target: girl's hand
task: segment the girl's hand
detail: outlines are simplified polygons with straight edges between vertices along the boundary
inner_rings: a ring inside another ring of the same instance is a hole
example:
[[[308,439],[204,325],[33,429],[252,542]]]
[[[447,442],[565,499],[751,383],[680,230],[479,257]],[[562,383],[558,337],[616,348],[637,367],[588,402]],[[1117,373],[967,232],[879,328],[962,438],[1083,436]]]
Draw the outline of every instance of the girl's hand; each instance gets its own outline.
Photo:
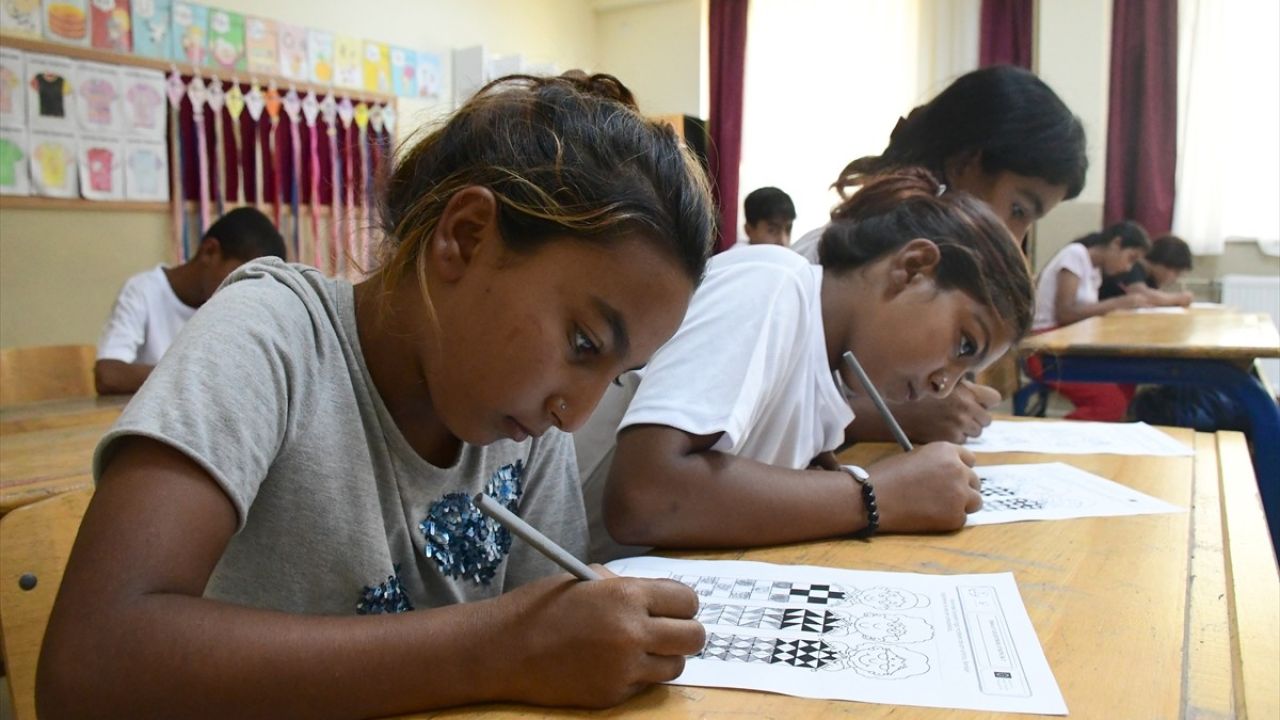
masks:
[[[1124,309],[1149,308],[1152,304],[1151,300],[1143,293],[1130,293],[1116,298],[1119,308]]]
[[[604,570],[605,580],[583,582],[561,575],[525,585],[495,601],[504,608],[509,642],[502,650],[511,700],[541,705],[560,706],[607,707],[618,703],[653,684],[673,679],[683,673],[685,656],[701,651],[706,638],[702,625],[693,619],[699,606],[696,593],[676,581],[616,577]]]
[[[939,532],[956,530],[964,526],[968,514],[979,510],[983,502],[979,492],[980,480],[973,468],[975,461],[973,454],[961,446],[939,442],[916,447],[912,452],[887,458],[872,465],[868,470],[877,498],[881,530],[888,532]]]

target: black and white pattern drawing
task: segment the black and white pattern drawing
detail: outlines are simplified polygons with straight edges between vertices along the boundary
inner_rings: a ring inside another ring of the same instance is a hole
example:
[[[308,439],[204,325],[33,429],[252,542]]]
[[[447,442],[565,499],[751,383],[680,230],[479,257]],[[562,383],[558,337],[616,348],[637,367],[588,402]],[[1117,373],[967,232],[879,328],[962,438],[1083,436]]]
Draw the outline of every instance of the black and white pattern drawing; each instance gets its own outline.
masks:
[[[701,606],[696,618],[702,624],[710,626],[726,626],[818,635],[854,635],[869,641],[899,644],[921,642],[933,639],[934,629],[926,620],[909,615],[875,612],[858,615],[838,610],[707,603]]]
[[[835,671],[850,670],[870,679],[899,679],[925,673],[930,669],[928,656],[913,650],[874,643],[865,643],[852,647],[848,644],[823,640],[772,638],[711,633],[702,651],[693,657],[700,660],[784,665],[801,669]]]

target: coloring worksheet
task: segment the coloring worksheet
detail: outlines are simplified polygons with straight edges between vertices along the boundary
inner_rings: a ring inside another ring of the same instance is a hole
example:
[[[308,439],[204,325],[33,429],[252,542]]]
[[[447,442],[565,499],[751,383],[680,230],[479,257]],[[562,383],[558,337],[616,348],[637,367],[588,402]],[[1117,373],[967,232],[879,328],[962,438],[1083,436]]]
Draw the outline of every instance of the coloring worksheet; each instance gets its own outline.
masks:
[[[113,134],[124,127],[123,95],[121,91],[120,70],[115,66],[92,62],[79,62],[76,68],[76,106],[80,130],[94,133]]]
[[[1185,509],[1064,463],[1052,463],[981,466],[974,469],[982,478],[983,508],[968,517],[967,525],[983,525],[1023,521],[1185,512]]]
[[[1193,449],[1146,423],[1118,423],[1071,421],[1009,421],[995,420],[982,433],[981,437],[967,440],[965,447],[974,452],[1020,452],[1066,454],[1099,454],[1177,456],[1190,456],[1194,454]]]
[[[911,573],[876,572],[750,562],[677,560],[657,557],[635,557],[610,562],[608,568],[619,575],[674,579],[694,589],[700,600],[698,618],[708,631],[704,649],[688,659],[684,673],[673,684],[750,689],[807,697],[918,706],[1065,715],[1068,711],[1032,626],[1011,573],[937,576]]]

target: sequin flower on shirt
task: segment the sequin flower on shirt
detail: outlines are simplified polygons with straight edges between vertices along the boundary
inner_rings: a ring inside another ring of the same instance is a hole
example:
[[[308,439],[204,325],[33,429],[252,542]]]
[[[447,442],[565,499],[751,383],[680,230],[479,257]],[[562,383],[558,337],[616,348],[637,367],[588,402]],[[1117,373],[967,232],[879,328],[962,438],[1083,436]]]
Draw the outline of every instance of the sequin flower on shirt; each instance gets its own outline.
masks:
[[[434,560],[442,573],[453,578],[467,578],[479,584],[488,584],[510,549],[512,541],[510,533],[498,523],[480,512],[468,495],[461,493],[448,493],[432,504],[425,519],[418,525],[425,538],[424,555]],[[515,513],[522,491],[523,462],[518,460],[514,464],[506,465],[497,470],[487,484],[484,492]]]
[[[388,576],[386,581],[376,586],[364,586],[361,599],[356,608],[357,614],[364,615],[401,613],[410,611],[414,609],[398,578],[399,566],[395,566],[395,574]]]

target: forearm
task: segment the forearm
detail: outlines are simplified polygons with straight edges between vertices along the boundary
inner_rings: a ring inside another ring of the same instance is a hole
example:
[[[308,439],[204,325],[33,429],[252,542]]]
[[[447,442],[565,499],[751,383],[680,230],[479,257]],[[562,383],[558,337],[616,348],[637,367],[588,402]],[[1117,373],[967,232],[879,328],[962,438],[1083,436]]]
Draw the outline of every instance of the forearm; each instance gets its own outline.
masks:
[[[309,718],[382,716],[488,700],[512,699],[499,684],[520,670],[504,665],[513,658],[500,634],[513,628],[499,601],[491,601],[377,617],[302,616],[241,607],[183,595],[156,593],[115,600],[94,599],[75,602],[57,620],[94,616],[94,624],[77,623],[72,638],[51,624],[51,635],[61,639],[46,646],[40,666],[38,695],[41,717],[240,717],[265,715]]]
[[[114,394],[126,394],[136,392],[149,376],[155,366],[139,363],[128,363],[118,360],[98,360],[94,367],[94,376],[96,392],[101,395]]]
[[[657,462],[627,453],[620,445],[606,492],[605,511],[609,531],[620,543],[664,547],[741,547],[769,545],[843,535],[859,530],[866,525],[866,514],[856,482],[844,471],[786,469],[715,451],[702,451]]]
[[[1060,305],[1056,308],[1055,319],[1059,325],[1069,325],[1089,318],[1102,315],[1124,307],[1126,302],[1124,295],[1095,303],[1073,303],[1069,305]]]

